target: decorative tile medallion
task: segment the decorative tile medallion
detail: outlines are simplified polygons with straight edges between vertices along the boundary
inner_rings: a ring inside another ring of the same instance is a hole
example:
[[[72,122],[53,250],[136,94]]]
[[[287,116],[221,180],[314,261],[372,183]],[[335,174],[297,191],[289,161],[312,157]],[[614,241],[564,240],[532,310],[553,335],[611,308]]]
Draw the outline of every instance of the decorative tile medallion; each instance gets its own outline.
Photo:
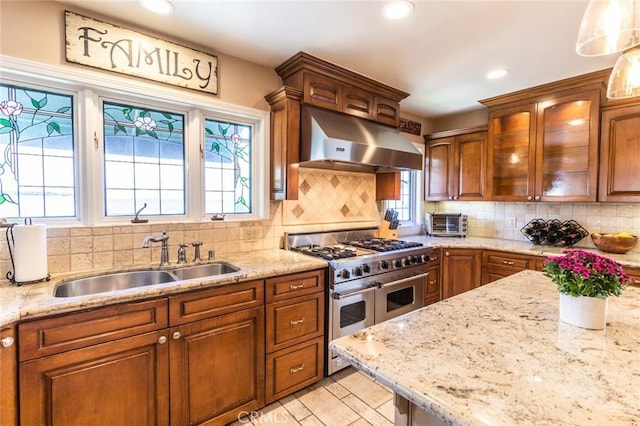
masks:
[[[303,180],[303,182],[301,183],[299,188],[302,193],[306,195],[307,193],[311,188],[310,184],[306,181],[308,180]]]
[[[349,207],[345,204],[345,206],[344,204],[340,210],[343,215],[344,216],[346,217],[348,215],[350,211]]]
[[[296,218],[298,218],[304,213],[304,209],[298,204],[297,203],[295,207],[292,211]]]
[[[369,196],[367,192],[363,192],[360,194],[360,198],[363,203],[367,203]]]
[[[335,175],[331,178],[330,182],[335,189],[340,183],[340,179],[336,176]]]

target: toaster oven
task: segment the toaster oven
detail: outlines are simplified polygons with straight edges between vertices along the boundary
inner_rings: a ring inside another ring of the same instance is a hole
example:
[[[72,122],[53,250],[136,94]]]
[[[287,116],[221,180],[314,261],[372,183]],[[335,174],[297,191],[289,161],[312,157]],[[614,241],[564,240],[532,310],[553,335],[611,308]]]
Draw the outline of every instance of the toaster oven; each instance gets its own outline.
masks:
[[[442,214],[432,213],[425,213],[425,224],[426,234],[432,236],[467,237],[467,229],[468,219],[467,215],[446,213]]]

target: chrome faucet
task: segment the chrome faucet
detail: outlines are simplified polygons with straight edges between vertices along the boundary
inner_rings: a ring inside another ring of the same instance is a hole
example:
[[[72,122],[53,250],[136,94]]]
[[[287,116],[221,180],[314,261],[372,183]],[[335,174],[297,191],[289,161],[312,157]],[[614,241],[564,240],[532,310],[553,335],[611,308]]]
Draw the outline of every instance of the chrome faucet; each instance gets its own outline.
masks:
[[[145,237],[142,243],[142,248],[149,248],[149,242],[161,242],[162,246],[160,266],[169,266],[168,241],[169,238],[165,230],[160,237],[149,236]]]

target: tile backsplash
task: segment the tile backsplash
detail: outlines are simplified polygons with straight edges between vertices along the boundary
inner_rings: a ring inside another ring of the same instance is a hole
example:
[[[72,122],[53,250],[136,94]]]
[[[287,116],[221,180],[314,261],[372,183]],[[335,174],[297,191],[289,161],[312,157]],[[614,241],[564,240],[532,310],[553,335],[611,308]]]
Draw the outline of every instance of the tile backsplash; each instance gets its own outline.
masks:
[[[611,233],[625,231],[635,235],[640,235],[640,203],[545,203],[485,202],[428,202],[424,204],[425,212],[450,213],[461,213],[469,215],[469,236],[497,238],[522,241],[529,241],[519,230],[532,219],[544,219],[575,220],[590,233],[596,232]],[[579,247],[594,247],[588,236],[575,245]],[[633,251],[640,252],[640,244],[636,244]]]

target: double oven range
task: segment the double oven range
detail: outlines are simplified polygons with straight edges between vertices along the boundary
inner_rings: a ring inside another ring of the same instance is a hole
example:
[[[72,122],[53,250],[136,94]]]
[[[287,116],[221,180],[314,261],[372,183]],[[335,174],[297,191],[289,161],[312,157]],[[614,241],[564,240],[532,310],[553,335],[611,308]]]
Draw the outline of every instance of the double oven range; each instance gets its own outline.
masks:
[[[352,230],[311,233],[285,233],[285,249],[292,250],[327,260],[329,265],[328,282],[328,306],[327,343],[342,336],[356,332],[362,329],[420,308],[424,305],[424,293],[427,281],[428,249],[420,243],[376,238],[377,228],[364,228]],[[326,370],[329,375],[349,365],[341,358],[325,348],[326,360]]]

